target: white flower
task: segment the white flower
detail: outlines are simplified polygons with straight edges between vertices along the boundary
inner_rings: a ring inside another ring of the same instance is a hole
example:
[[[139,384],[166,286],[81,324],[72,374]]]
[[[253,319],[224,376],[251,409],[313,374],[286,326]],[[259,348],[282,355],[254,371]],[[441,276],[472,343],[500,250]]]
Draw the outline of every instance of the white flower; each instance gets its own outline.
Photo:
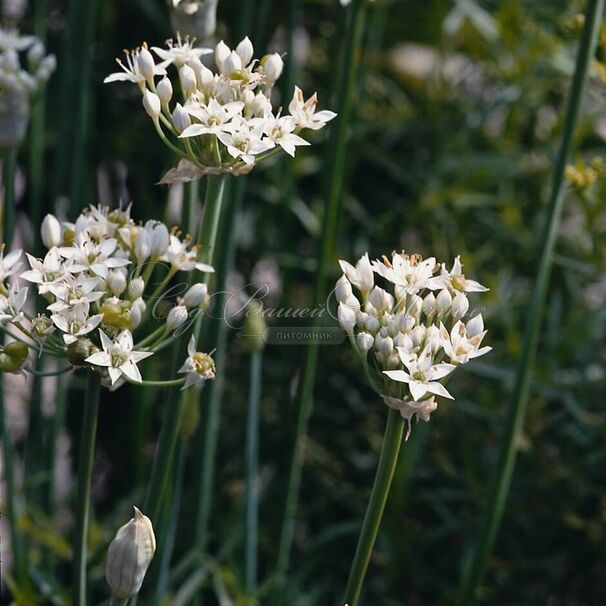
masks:
[[[51,315],[51,319],[56,327],[63,332],[63,339],[66,344],[70,344],[76,341],[80,337],[89,333],[97,327],[103,319],[103,314],[94,315],[89,317],[89,303],[83,301],[66,308],[62,311]]]
[[[282,57],[278,53],[274,53],[265,56],[261,61],[261,66],[266,77],[267,83],[271,86],[279,79],[283,71],[284,65]]]
[[[237,46],[235,51],[240,58],[243,65],[246,66],[250,63],[253,57],[254,51],[253,45],[247,35]]]
[[[442,279],[444,285],[449,286],[453,291],[468,292],[484,292],[490,290],[476,281],[467,279],[462,272],[462,265],[460,260],[460,256],[457,256],[453,264],[452,268],[449,273],[443,266],[440,278]]]
[[[202,386],[206,380],[215,379],[215,365],[211,355],[196,351],[196,345],[195,338],[192,336],[188,344],[187,350],[188,356],[178,372],[187,375],[182,389],[186,389],[192,386]]]
[[[250,165],[254,164],[255,160],[255,156],[268,150],[273,147],[273,143],[266,139],[262,139],[264,132],[264,121],[261,119],[252,119],[247,121],[237,116],[226,126],[226,130],[217,133],[217,138],[225,145],[230,156],[236,159],[241,159],[245,164]]]
[[[99,244],[91,239],[90,235],[86,232],[77,234],[73,246],[59,248],[60,255],[72,261],[67,270],[73,273],[86,271],[90,271],[103,278],[107,278],[109,269],[114,269],[119,267],[123,267],[129,264],[129,260],[121,257],[113,256],[118,244],[117,240],[113,238],[109,238],[104,240]]]
[[[188,248],[190,241],[186,239],[182,241],[175,235],[171,235],[169,245],[165,257],[175,271],[189,271],[196,269],[201,272],[210,273],[214,273],[214,268],[207,264],[197,262],[197,250],[195,247],[191,249]]]
[[[140,383],[142,379],[138,368],[137,363],[153,354],[153,352],[133,351],[133,341],[131,332],[127,330],[122,331],[113,342],[100,328],[99,331],[103,352],[98,352],[86,358],[87,362],[96,366],[107,367],[112,386],[122,376],[135,382]]]
[[[10,289],[7,296],[0,294],[0,325],[8,323],[20,323],[24,318],[23,308],[26,302],[28,293],[28,287],[20,288],[18,285],[14,284]]]
[[[175,305],[169,312],[166,321],[166,327],[169,331],[173,331],[183,325],[187,321],[189,317],[189,313],[187,309],[184,305]]]
[[[193,46],[194,41],[187,38],[183,41],[178,33],[177,36],[177,41],[169,40],[166,43],[169,49],[165,49],[158,47],[152,47],[152,51],[163,61],[160,65],[164,68],[173,63],[178,68],[190,62],[195,58],[199,58],[204,55],[212,54],[213,50],[209,48],[197,48]]]
[[[352,285],[362,292],[367,294],[372,288],[374,285],[374,280],[372,267],[367,253],[358,260],[354,268],[349,262],[343,260],[339,260],[339,264],[343,272]]]
[[[207,285],[204,283],[196,283],[189,288],[184,295],[182,301],[184,306],[191,308],[198,307],[204,304],[206,300],[208,291]]]
[[[440,336],[443,348],[451,363],[456,364],[465,364],[471,359],[484,355],[492,350],[490,346],[480,347],[482,340],[486,333],[485,331],[473,335],[469,335],[465,324],[458,320],[449,333],[443,324],[440,325]]]
[[[433,283],[431,280],[437,262],[433,256],[422,261],[418,255],[405,255],[395,253],[390,262],[384,261],[373,261],[372,266],[374,271],[391,282],[396,286],[401,287],[406,294],[415,294],[425,288],[433,289]]]
[[[38,284],[38,291],[41,295],[50,291],[49,286],[54,284],[65,275],[65,267],[58,249],[55,247],[49,250],[42,261],[26,253],[31,269],[22,273],[20,277],[25,280],[33,283]]]
[[[188,103],[183,109],[190,115],[199,120],[199,123],[192,124],[181,133],[180,137],[185,138],[207,134],[217,134],[222,132],[226,132],[226,126],[236,115],[240,114],[245,104],[240,101],[236,101],[224,104],[220,104],[216,99],[211,99],[207,105],[196,106]]]
[[[398,348],[401,360],[408,372],[403,370],[383,371],[385,375],[396,381],[407,383],[409,387],[411,395],[415,401],[419,401],[428,392],[437,395],[452,399],[453,398],[443,385],[437,381],[446,376],[455,369],[455,365],[444,363],[433,364],[433,357],[431,352],[427,347],[418,357],[409,355],[411,354],[404,349]]]
[[[294,119],[290,116],[277,117],[270,114],[265,117],[264,131],[269,141],[280,146],[288,154],[294,158],[295,152],[297,146],[306,146],[311,145],[306,140],[294,133],[296,126]]]
[[[295,91],[288,108],[291,115],[294,119],[298,128],[307,128],[311,130],[318,130],[324,127],[326,123],[335,118],[337,114],[329,110],[323,110],[316,113],[317,99],[317,94],[315,93],[307,100],[304,99],[303,91],[297,86],[295,86]]]
[[[9,277],[17,273],[20,268],[19,262],[22,254],[22,250],[16,250],[9,253],[5,256],[3,248],[0,248],[0,284],[4,282]]]
[[[104,83],[111,83],[117,81],[123,81],[135,83],[140,86],[143,91],[147,78],[145,74],[141,72],[139,57],[142,49],[136,49],[131,51],[125,51],[126,59],[126,66],[120,59],[116,59],[116,61],[123,71],[112,73],[104,79]],[[154,65],[153,71],[153,75],[157,76],[167,74],[163,65]]]

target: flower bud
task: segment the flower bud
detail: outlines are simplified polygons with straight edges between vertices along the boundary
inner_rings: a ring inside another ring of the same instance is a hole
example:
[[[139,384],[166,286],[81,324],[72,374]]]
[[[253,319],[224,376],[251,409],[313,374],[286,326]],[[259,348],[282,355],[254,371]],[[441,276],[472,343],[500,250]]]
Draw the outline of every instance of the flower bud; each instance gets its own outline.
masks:
[[[348,297],[353,295],[352,285],[344,274],[338,280],[334,291],[337,302],[341,303],[345,301]]]
[[[41,238],[46,248],[50,249],[54,247],[62,245],[62,228],[60,223],[56,217],[51,214],[47,214],[43,220],[41,226]]]
[[[189,308],[193,308],[201,306],[205,303],[208,291],[206,284],[202,283],[196,283],[187,290],[183,297],[182,301],[185,306]]]
[[[376,316],[369,316],[365,322],[365,326],[367,331],[374,335],[377,334],[381,327],[379,320]]]
[[[136,305],[134,301],[130,308],[130,325],[132,330],[136,329],[141,324],[142,316],[142,309],[140,305]],[[137,299],[140,300],[142,299]]]
[[[223,64],[222,73],[228,76],[238,72],[242,69],[242,60],[236,51],[232,51],[226,58]]]
[[[215,51],[215,61],[219,71],[223,71],[223,67],[225,60],[232,50],[221,40],[216,46]]]
[[[463,317],[467,312],[469,308],[469,302],[464,292],[458,292],[455,296],[452,302],[451,308],[451,312],[454,319],[458,319]]]
[[[137,66],[139,71],[148,82],[153,82],[155,69],[155,64],[154,59],[152,55],[145,45],[143,46],[139,52],[137,56]]]
[[[356,323],[356,314],[354,310],[345,303],[341,302],[338,307],[338,319],[341,326],[346,333],[351,334]]]
[[[467,337],[472,338],[483,332],[484,326],[482,315],[478,314],[469,320],[466,325]]]
[[[431,318],[436,312],[437,307],[436,306],[436,299],[433,293],[430,292],[423,300],[423,312],[427,318]]]
[[[172,84],[169,78],[165,77],[161,79],[157,86],[157,93],[163,107],[167,107],[172,97],[173,93],[173,89]]]
[[[193,69],[189,65],[185,64],[179,70],[179,76],[183,94],[186,99],[189,98],[196,89],[197,84],[196,75]]]
[[[114,296],[118,296],[122,294],[126,289],[127,285],[127,281],[124,273],[118,270],[111,270],[108,274],[107,280],[107,284],[109,288]]]
[[[407,309],[408,313],[414,317],[418,317],[421,312],[423,304],[423,299],[417,294],[412,295],[407,303]]]
[[[170,237],[169,231],[165,224],[160,223],[153,228],[151,240],[151,251],[150,251],[152,258],[159,257],[166,253],[169,245]]]
[[[357,336],[357,343],[359,348],[363,353],[367,353],[374,345],[374,339],[372,335],[366,332],[360,332]]]
[[[254,50],[253,46],[250,40],[247,35],[236,47],[236,52],[239,56],[243,65],[246,66],[251,62],[253,56]]]
[[[183,305],[177,305],[172,308],[168,314],[166,321],[166,326],[169,331],[173,331],[180,327],[188,320],[189,314],[187,308]]]
[[[257,116],[264,116],[266,113],[271,112],[272,108],[270,100],[262,92],[258,92],[255,96],[254,101],[252,108],[253,113]]]
[[[384,337],[378,334],[375,338],[375,347],[380,354],[387,358],[392,354],[393,350],[393,342],[392,338],[388,336]]]
[[[189,115],[183,108],[178,102],[172,114],[172,122],[174,127],[178,134],[180,134],[187,128],[191,125],[191,120]]]
[[[425,332],[425,339],[426,347],[428,346],[434,356],[440,348],[442,344],[440,336],[440,329],[435,325],[430,325]]]
[[[138,234],[135,242],[134,253],[137,260],[140,263],[146,260],[150,256],[151,252],[151,238],[149,233],[147,230],[141,229]]]
[[[446,314],[450,309],[452,302],[452,297],[448,290],[442,289],[436,298],[436,302],[438,313],[441,315]]]
[[[263,68],[268,84],[273,85],[281,75],[284,67],[284,63],[282,58],[277,52],[272,54],[266,55],[261,59],[261,65]]]
[[[133,279],[130,283],[128,287],[128,294],[129,298],[133,301],[137,299],[143,295],[145,288],[145,283],[143,278],[139,277]]]
[[[138,593],[141,588],[146,572],[153,557],[156,547],[156,542],[151,520],[135,507],[134,516],[130,521],[119,529],[109,547],[105,573],[107,582],[115,599],[126,600]]]
[[[147,113],[154,121],[158,119],[161,112],[161,103],[159,97],[154,93],[146,89],[143,95],[143,104],[144,108]]]

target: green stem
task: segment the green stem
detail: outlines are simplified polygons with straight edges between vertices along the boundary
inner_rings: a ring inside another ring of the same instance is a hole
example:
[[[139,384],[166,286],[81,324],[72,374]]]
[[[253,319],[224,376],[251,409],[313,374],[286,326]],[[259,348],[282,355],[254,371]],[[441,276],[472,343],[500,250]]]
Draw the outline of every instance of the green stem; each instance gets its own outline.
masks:
[[[250,381],[249,402],[246,435],[245,459],[246,477],[246,504],[245,533],[245,587],[247,592],[250,596],[255,593],[257,586],[257,569],[259,492],[258,488],[259,474],[259,437],[260,403],[262,379],[262,351],[255,351],[251,354],[250,365]]]
[[[326,295],[327,270],[336,255],[336,242],[343,189],[349,127],[353,110],[354,93],[364,30],[366,8],[364,0],[354,0],[349,10],[349,22],[344,41],[345,46],[338,90],[336,110],[338,114],[335,126],[331,132],[331,141],[327,148],[327,166],[325,186],[325,198],[327,202],[318,271],[316,277],[314,302],[317,306],[323,303]],[[310,344],[307,349],[305,362],[299,388],[297,422],[289,473],[285,511],[281,532],[277,565],[278,581],[288,568],[292,544],[304,455],[304,443],[313,404],[313,392],[318,361],[319,344]]]
[[[205,396],[207,402],[203,408],[203,417],[197,437],[198,443],[202,444],[199,466],[198,506],[195,513],[194,530],[196,545],[200,551],[204,551],[207,543],[213,492],[215,464],[219,429],[221,404],[225,374],[227,345],[228,325],[222,318],[222,313],[226,300],[225,295],[218,294],[214,299],[213,319],[209,317],[205,332],[208,336],[207,345],[215,347],[216,378],[206,387]],[[235,191],[222,221],[221,231],[222,235],[221,246],[216,269],[217,283],[217,293],[221,293],[225,290],[227,274],[232,266],[236,251],[235,220],[243,203],[246,181],[246,177],[238,177],[234,183]]]
[[[152,521],[159,515],[171,472],[173,457],[178,438],[180,423],[185,400],[185,394],[180,397],[176,390],[170,390],[164,416],[158,448],[154,461],[151,478],[145,501],[145,511]],[[206,263],[212,262],[214,249],[217,235],[218,219],[222,208],[225,177],[209,177],[205,200],[204,214],[198,231],[199,235],[197,242],[200,248],[199,259]]]
[[[195,225],[195,218],[198,205],[199,187],[199,180],[195,180],[185,184],[185,196],[182,216],[183,228],[186,233],[192,233]]]
[[[387,425],[383,441],[382,449],[369,502],[366,511],[356,550],[350,571],[346,590],[343,602],[351,606],[357,606],[375,541],[377,536],[394,473],[403,436],[404,420],[396,410],[389,409],[388,414]]]
[[[11,548],[12,550],[14,575],[19,585],[24,586],[28,578],[22,535],[19,533],[14,476],[13,461],[13,446],[11,437],[7,431],[5,420],[5,402],[3,385],[4,377],[0,373],[0,435],[2,442],[3,464],[3,474],[6,487],[4,498],[6,505],[6,515],[9,528]]]
[[[4,193],[3,202],[3,225],[2,242],[6,247],[6,253],[10,248],[15,225],[15,206],[16,202],[15,195],[15,176],[17,165],[17,149],[11,149],[7,151],[2,163],[2,176]]]
[[[100,390],[100,382],[98,376],[90,371],[87,380],[80,444],[77,484],[75,537],[74,542],[73,604],[79,606],[86,606],[86,598],[87,580],[86,576],[88,527],[89,523],[91,481],[94,457]]]
[[[584,26],[566,112],[563,135],[554,170],[548,213],[542,239],[543,244],[536,281],[534,286],[522,352],[516,372],[509,419],[498,463],[496,480],[493,486],[478,542],[474,551],[472,565],[465,571],[460,604],[468,606],[474,603],[485,573],[489,556],[492,551],[501,522],[515,465],[517,440],[523,426],[526,405],[529,397],[530,377],[536,358],[540,328],[546,297],[553,252],[559,230],[564,199],[564,172],[570,152],[581,105],[587,75],[594,52],[604,6],[604,0],[589,0],[586,10]]]

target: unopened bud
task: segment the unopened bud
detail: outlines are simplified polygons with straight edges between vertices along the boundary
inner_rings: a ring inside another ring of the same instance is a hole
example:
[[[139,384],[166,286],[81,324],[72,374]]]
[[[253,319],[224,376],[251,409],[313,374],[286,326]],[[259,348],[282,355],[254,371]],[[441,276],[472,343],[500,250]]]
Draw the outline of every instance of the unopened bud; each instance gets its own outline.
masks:
[[[138,593],[141,588],[146,572],[154,555],[156,547],[156,542],[152,524],[149,518],[135,507],[134,516],[130,521],[119,529],[109,547],[106,565],[106,579],[114,597],[120,600],[126,600]]]
[[[267,82],[271,85],[275,83],[281,75],[284,67],[284,63],[282,58],[277,52],[272,54],[266,55],[261,59],[261,65],[266,76]]]
[[[197,83],[195,71],[188,65],[183,65],[179,70],[179,76],[183,94],[186,99],[189,98],[196,89]]]
[[[249,38],[245,37],[236,47],[236,52],[239,56],[243,65],[246,66],[251,62],[253,56],[254,50],[253,46]]]
[[[161,105],[160,98],[154,93],[146,89],[143,95],[143,104],[144,108],[147,113],[154,121],[158,119],[161,112]]]
[[[223,64],[222,73],[228,76],[238,72],[242,69],[242,60],[236,51],[232,51],[226,58]]]
[[[216,64],[219,69],[219,71],[223,71],[223,66],[226,59],[229,55],[231,53],[231,49],[221,40],[216,46],[215,51],[215,60]]]
[[[145,288],[145,283],[143,278],[138,277],[133,279],[130,283],[128,287],[128,295],[132,302],[137,299],[143,295]]]
[[[452,303],[452,297],[448,290],[442,289],[436,298],[436,302],[438,313],[442,315],[448,312]]]
[[[374,344],[374,339],[372,335],[366,332],[360,332],[357,336],[357,343],[359,348],[363,353],[367,353],[371,349]]]
[[[172,84],[169,78],[165,77],[161,79],[157,86],[157,93],[163,107],[167,107],[172,97],[173,93],[173,89]]]
[[[172,114],[172,122],[174,127],[178,134],[180,134],[187,128],[191,125],[191,120],[189,115],[183,108],[178,102]]]
[[[189,314],[187,308],[183,305],[177,305],[172,308],[169,312],[166,321],[166,326],[169,331],[173,331],[180,327],[188,320]]]
[[[183,297],[182,301],[185,306],[189,308],[193,308],[202,306],[206,299],[208,291],[206,284],[202,283],[196,283],[187,290]]]
[[[338,319],[341,326],[346,333],[351,334],[356,323],[356,314],[354,310],[345,303],[341,302],[338,307]]]
[[[140,263],[146,260],[150,256],[151,252],[151,238],[149,233],[147,230],[141,229],[138,234],[135,242],[134,253],[137,260]]]
[[[165,224],[161,223],[155,226],[152,232],[151,243],[151,256],[154,258],[164,255],[169,247],[170,235],[168,229]]]
[[[118,270],[111,270],[108,275],[107,280],[107,284],[109,288],[114,296],[118,296],[122,294],[125,290],[127,286],[127,281],[124,273]]]
[[[143,46],[139,52],[137,56],[137,66],[141,74],[149,83],[153,82],[155,69],[155,64],[154,59],[152,55],[145,45]]]
[[[469,308],[469,301],[466,296],[463,292],[458,292],[455,296],[452,302],[451,308],[451,312],[454,319],[458,319],[463,317],[467,312]]]
[[[60,246],[62,243],[62,228],[60,223],[56,217],[51,214],[47,214],[44,218],[41,225],[41,238],[46,248],[50,249],[56,246]]]

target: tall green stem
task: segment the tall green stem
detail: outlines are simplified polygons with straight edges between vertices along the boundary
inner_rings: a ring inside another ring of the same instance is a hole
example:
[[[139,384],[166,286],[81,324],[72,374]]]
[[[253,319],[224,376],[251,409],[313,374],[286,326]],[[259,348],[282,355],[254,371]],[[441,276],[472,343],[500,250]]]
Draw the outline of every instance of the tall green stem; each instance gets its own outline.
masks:
[[[76,521],[74,538],[73,583],[73,605],[78,606],[86,606],[87,577],[86,573],[87,557],[87,546],[90,506],[91,481],[95,449],[98,411],[100,395],[100,384],[98,376],[90,371],[87,380],[79,452],[76,505]]]
[[[396,410],[389,409],[387,423],[381,453],[369,502],[366,511],[356,550],[351,568],[343,602],[351,606],[357,606],[373,548],[377,536],[394,473],[403,436],[404,420]]]
[[[3,198],[3,223],[2,242],[6,247],[6,253],[10,247],[13,235],[15,224],[15,207],[16,203],[15,194],[15,176],[17,164],[17,149],[11,149],[6,152],[2,162],[2,174],[4,195]]]
[[[336,254],[336,242],[343,189],[349,127],[353,110],[354,93],[363,37],[366,9],[364,0],[354,0],[349,10],[349,20],[346,34],[344,38],[344,51],[337,94],[336,110],[338,114],[335,125],[331,132],[331,140],[328,147],[325,181],[326,186],[325,197],[327,202],[318,271],[316,278],[314,301],[316,305],[322,304],[326,296],[327,271]],[[313,343],[308,346],[297,400],[298,408],[297,423],[289,474],[285,511],[281,532],[277,565],[278,578],[284,574],[288,568],[291,550],[304,455],[304,443],[313,404],[313,392],[318,362],[319,344]]]
[[[177,441],[184,401],[184,397],[180,397],[179,392],[173,389],[169,393],[157,452],[154,461],[151,478],[145,501],[146,514],[154,521],[159,515],[170,474],[174,452]],[[209,176],[206,191],[204,212],[198,232],[199,260],[205,263],[212,262],[217,234],[218,219],[220,215],[223,199],[224,183],[225,177]]]
[[[529,395],[530,375],[536,359],[540,328],[545,303],[554,247],[559,229],[564,199],[564,174],[572,143],[581,105],[587,75],[594,52],[604,7],[604,0],[589,0],[586,9],[584,26],[566,112],[563,135],[554,170],[548,213],[542,239],[543,244],[536,281],[534,286],[522,352],[516,374],[509,419],[499,459],[496,478],[490,497],[480,536],[471,565],[465,572],[460,604],[466,606],[474,603],[477,598],[477,591],[483,579],[489,556],[492,550],[503,515],[515,464],[517,439],[523,426],[525,410]]]
[[[13,469],[13,445],[11,437],[7,431],[5,421],[6,411],[3,384],[3,375],[0,375],[0,437],[2,441],[3,467],[2,471],[5,483],[6,491],[4,498],[6,505],[6,516],[9,528],[11,548],[12,549],[14,574],[17,582],[21,587],[27,580],[27,569],[23,541],[18,529],[18,519],[16,501],[16,494]]]
[[[249,400],[246,435],[245,461],[246,489],[245,547],[245,585],[247,593],[251,595],[256,591],[257,583],[257,567],[259,494],[258,487],[259,476],[258,472],[259,462],[259,435],[260,403],[262,379],[262,350],[252,352],[250,360],[250,383]]]
[[[213,318],[208,318],[205,327],[208,338],[205,344],[216,348],[214,356],[217,369],[215,380],[208,385],[203,393],[205,403],[202,410],[202,421],[196,438],[201,445],[201,459],[198,465],[199,480],[197,496],[198,505],[195,512],[194,533],[197,548],[202,551],[206,548],[212,503],[216,454],[217,450],[221,405],[225,373],[228,333],[229,327],[221,315],[227,299],[223,293],[214,297]],[[224,215],[220,229],[222,236],[217,257],[216,271],[217,279],[216,288],[218,294],[225,290],[227,274],[232,266],[236,251],[235,220],[243,203],[246,181],[246,177],[238,177],[234,184],[234,193]]]

